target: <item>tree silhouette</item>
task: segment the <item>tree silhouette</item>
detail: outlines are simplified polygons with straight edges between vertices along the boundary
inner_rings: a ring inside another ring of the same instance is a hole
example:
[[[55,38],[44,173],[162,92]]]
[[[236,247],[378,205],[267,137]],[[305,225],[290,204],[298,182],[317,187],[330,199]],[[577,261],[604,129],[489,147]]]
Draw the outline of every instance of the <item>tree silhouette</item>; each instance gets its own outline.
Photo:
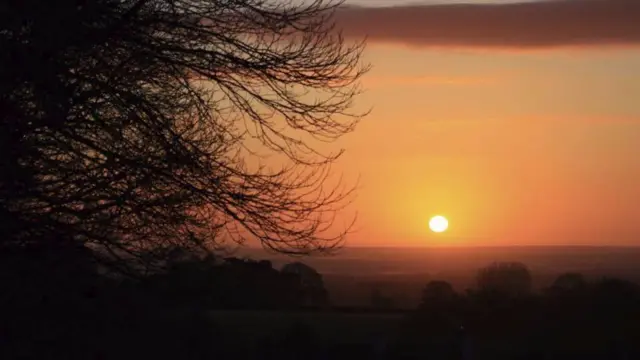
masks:
[[[430,281],[425,287],[422,293],[422,302],[421,306],[438,305],[446,304],[454,302],[457,296],[457,295],[451,284],[445,281],[440,281],[436,280],[434,281]]]
[[[321,274],[311,267],[300,262],[295,262],[284,265],[281,271],[284,274],[290,274],[296,276],[292,279],[298,281],[301,292],[301,296],[303,304],[311,306],[326,306],[329,302],[328,293],[324,285],[324,282]]]
[[[479,270],[477,276],[477,281],[478,287],[481,291],[488,292],[499,293],[504,295],[515,296],[526,295],[531,291],[532,285],[532,278],[528,269],[524,264],[516,262],[496,262],[488,266]]]
[[[390,297],[384,295],[378,288],[374,288],[371,293],[370,299],[371,305],[374,309],[392,309],[394,306],[393,299]]]
[[[336,230],[332,225],[335,211],[340,210],[352,193],[349,187],[325,185],[331,163],[342,153],[321,153],[317,144],[333,140],[353,130],[361,114],[348,111],[359,90],[357,81],[367,69],[359,62],[363,43],[347,44],[333,27],[332,16],[337,4],[319,0],[311,3],[201,0],[68,0],[49,2],[29,0],[3,2],[0,14],[0,159],[0,246],[23,246],[30,244],[67,242],[85,245],[94,250],[93,256],[112,267],[124,259],[148,263],[177,246],[193,250],[216,248],[223,239],[240,243],[252,237],[274,251],[299,254],[331,249],[339,244],[350,225]],[[280,167],[266,161],[276,157]]]
[[[579,273],[565,273],[558,276],[552,285],[550,290],[557,293],[563,293],[576,291],[585,290],[587,286],[587,283],[583,275]]]

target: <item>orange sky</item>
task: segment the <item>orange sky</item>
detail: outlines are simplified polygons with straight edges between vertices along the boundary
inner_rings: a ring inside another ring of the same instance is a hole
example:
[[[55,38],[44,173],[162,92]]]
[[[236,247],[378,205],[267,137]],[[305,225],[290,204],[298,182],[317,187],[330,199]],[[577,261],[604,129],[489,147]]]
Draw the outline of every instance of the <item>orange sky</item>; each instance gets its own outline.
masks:
[[[457,44],[449,46],[429,46],[419,41],[412,45],[404,42],[372,39],[365,54],[374,69],[362,80],[366,93],[358,99],[358,107],[374,109],[357,130],[339,142],[348,151],[336,168],[350,179],[361,178],[358,198],[348,211],[358,212],[358,232],[348,238],[348,246],[485,245],[547,245],[551,244],[640,245],[640,50],[631,42],[623,46],[592,44],[575,46],[503,47]],[[448,216],[451,228],[445,235],[432,235],[427,229],[428,218],[436,213]]]

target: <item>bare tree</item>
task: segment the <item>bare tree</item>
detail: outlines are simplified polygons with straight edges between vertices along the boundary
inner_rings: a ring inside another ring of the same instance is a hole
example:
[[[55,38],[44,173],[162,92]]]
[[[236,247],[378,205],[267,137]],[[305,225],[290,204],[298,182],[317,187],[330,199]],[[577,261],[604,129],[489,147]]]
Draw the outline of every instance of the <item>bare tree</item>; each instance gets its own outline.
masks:
[[[332,141],[353,130],[363,114],[350,112],[354,96],[359,93],[358,79],[368,70],[360,61],[363,43],[347,43],[333,25],[332,16],[338,4],[318,0],[307,4],[261,0],[69,0],[50,2],[19,0],[2,2],[0,14],[0,209],[3,246],[67,242],[97,249],[101,259],[126,257],[139,260],[177,246],[192,249],[214,249],[225,239],[240,243],[251,237],[260,241],[264,247],[283,253],[302,254],[331,249],[340,244],[350,225],[349,221],[336,231],[333,220],[349,199],[353,188],[325,184],[331,165],[342,152],[322,153],[317,144]],[[278,158],[277,167],[268,157]]]

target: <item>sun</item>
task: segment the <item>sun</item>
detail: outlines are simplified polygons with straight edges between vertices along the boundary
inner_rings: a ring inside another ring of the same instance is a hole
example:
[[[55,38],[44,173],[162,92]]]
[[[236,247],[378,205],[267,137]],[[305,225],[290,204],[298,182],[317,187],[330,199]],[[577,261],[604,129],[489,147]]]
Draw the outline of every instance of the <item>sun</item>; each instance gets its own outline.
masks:
[[[448,220],[444,217],[439,215],[431,218],[429,222],[429,227],[432,231],[437,233],[441,233],[447,230],[448,228]]]

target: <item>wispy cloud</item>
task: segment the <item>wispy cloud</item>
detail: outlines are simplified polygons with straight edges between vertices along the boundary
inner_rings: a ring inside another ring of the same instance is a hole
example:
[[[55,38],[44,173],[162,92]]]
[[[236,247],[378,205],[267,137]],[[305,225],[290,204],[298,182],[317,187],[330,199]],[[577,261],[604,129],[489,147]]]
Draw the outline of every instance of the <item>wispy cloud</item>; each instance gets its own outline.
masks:
[[[392,76],[376,75],[364,77],[363,84],[368,88],[388,87],[401,86],[458,86],[481,85],[485,85],[498,82],[498,76]]]
[[[380,8],[346,7],[339,10],[336,20],[346,36],[360,37],[367,36],[371,41],[409,44],[419,46],[496,47],[533,48],[568,46],[640,45],[640,0],[549,0],[544,1],[513,4],[491,5],[470,5],[466,4],[405,6]]]

